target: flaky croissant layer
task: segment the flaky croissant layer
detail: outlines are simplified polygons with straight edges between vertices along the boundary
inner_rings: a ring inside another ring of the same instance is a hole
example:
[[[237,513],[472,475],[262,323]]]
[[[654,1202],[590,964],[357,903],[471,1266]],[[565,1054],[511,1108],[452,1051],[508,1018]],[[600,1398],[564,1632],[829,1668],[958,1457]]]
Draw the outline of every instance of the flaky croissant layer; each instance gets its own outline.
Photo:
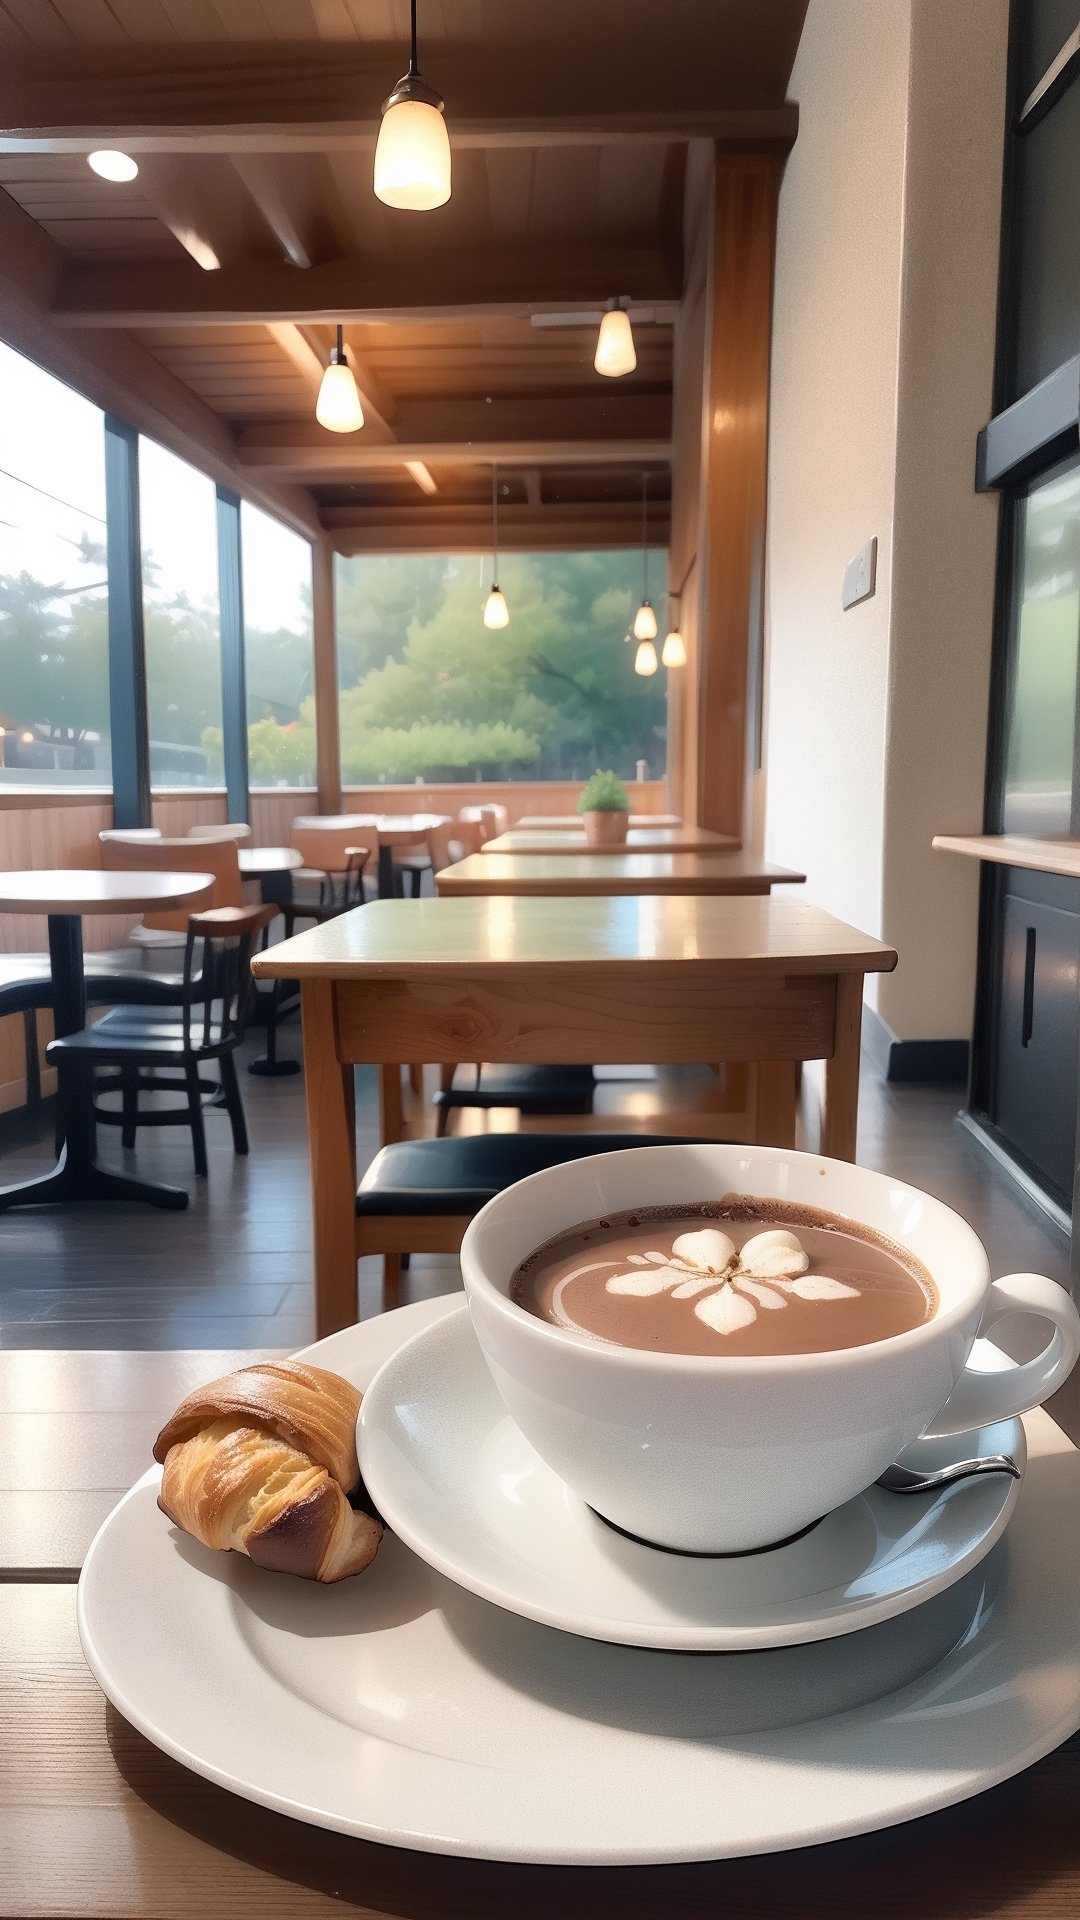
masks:
[[[383,1528],[377,1518],[351,1507],[344,1486],[323,1461],[329,1453],[352,1489],[358,1481],[353,1434],[361,1396],[346,1381],[296,1363],[279,1363],[269,1384],[264,1369],[240,1370],[190,1396],[159,1435],[154,1454],[165,1462],[158,1504],[173,1522],[209,1547],[243,1552],[260,1566],[328,1583],[362,1571],[375,1556]],[[316,1430],[310,1453],[294,1442],[302,1439],[305,1418]],[[318,1404],[319,1379],[334,1383],[328,1406]],[[289,1407],[289,1368],[298,1372],[296,1405]]]

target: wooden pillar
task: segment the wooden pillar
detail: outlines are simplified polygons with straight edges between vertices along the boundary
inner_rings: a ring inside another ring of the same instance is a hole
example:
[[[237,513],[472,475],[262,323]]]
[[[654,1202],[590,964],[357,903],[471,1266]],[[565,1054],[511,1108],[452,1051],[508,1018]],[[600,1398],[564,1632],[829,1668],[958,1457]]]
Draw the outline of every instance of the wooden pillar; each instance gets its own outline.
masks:
[[[767,409],[776,208],[784,155],[782,150],[740,151],[720,147],[697,155],[688,174],[684,245],[686,284],[675,336],[670,584],[687,583],[681,610],[689,660],[670,715],[669,776],[679,811],[704,825],[749,841],[749,777],[756,755],[762,678],[764,551],[767,460]]]
[[[316,775],[319,812],[340,813],[342,804],[334,579],[334,554],[329,540],[315,542],[313,549],[313,624],[316,745]]]
[[[783,156],[776,152],[736,153],[719,149],[716,156],[712,234],[707,368],[702,449],[702,643],[699,649],[697,692],[697,817],[702,825],[745,838],[748,826],[748,780],[757,722],[750,696],[761,683],[767,455],[768,389],[776,212]]]

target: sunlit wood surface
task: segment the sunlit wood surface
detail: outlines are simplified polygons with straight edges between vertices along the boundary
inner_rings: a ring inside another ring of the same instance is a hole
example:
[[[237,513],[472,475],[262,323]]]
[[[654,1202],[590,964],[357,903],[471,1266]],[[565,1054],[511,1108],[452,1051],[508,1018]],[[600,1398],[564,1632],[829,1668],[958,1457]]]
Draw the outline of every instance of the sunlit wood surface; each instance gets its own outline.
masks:
[[[629,828],[625,842],[609,847],[590,847],[589,852],[611,857],[626,851],[651,852],[721,852],[738,850],[739,840],[728,835],[719,834],[694,825],[656,826],[649,824]],[[549,833],[519,827],[492,838],[485,845],[484,854],[517,854],[533,856],[575,855],[582,851],[581,831],[569,827]]]
[[[721,855],[622,853],[613,857],[605,853],[549,856],[473,854],[436,874],[436,886],[440,897],[512,896],[697,895],[760,895],[769,893],[776,884],[805,882],[805,874],[774,865],[742,850]]]
[[[584,823],[581,815],[577,813],[525,815],[517,820],[516,825],[519,830],[546,832],[575,831],[584,834]],[[684,823],[677,814],[664,812],[648,813],[631,812],[629,816],[629,827],[678,827]]]
[[[0,872],[0,912],[80,916],[84,914],[129,913],[152,907],[166,907],[186,903],[199,904],[210,891],[212,875],[177,872],[76,870]]]
[[[559,971],[601,966],[645,976],[659,968],[675,966],[684,979],[696,974],[766,972],[782,976],[804,973],[890,971],[897,964],[894,950],[799,898],[727,899],[442,900],[376,901],[275,945],[252,961],[256,976],[320,980],[410,978],[414,973],[487,972],[497,976],[514,969]]]
[[[961,836],[937,835],[931,843],[936,850],[958,854],[989,862],[1080,878],[1080,839],[1055,839],[1021,835],[983,835]]]

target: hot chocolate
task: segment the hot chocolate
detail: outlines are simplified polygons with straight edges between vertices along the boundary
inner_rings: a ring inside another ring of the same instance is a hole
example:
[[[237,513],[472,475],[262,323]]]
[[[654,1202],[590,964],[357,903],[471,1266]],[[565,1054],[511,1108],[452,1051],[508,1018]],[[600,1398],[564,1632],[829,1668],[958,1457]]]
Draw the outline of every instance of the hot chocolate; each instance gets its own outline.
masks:
[[[511,1299],[535,1316],[609,1344],[652,1351],[719,1356],[800,1354],[855,1347],[887,1339],[930,1320],[938,1305],[937,1290],[929,1274],[910,1253],[874,1230],[812,1206],[729,1195],[715,1203],[637,1209],[586,1222],[538,1247],[513,1273]]]

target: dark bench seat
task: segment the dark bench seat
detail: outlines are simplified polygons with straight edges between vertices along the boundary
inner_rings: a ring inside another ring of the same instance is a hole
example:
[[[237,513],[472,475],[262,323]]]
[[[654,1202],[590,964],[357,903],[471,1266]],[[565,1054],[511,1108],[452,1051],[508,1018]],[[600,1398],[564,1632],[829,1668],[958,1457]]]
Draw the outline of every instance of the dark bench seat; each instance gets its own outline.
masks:
[[[534,1172],[581,1157],[633,1147],[698,1143],[687,1136],[608,1132],[540,1133],[499,1133],[406,1141],[384,1146],[371,1162],[359,1186],[356,1203],[356,1249],[358,1259],[372,1253],[384,1256],[384,1286],[392,1298],[399,1279],[401,1255],[413,1252],[457,1252],[469,1220],[499,1191]]]

